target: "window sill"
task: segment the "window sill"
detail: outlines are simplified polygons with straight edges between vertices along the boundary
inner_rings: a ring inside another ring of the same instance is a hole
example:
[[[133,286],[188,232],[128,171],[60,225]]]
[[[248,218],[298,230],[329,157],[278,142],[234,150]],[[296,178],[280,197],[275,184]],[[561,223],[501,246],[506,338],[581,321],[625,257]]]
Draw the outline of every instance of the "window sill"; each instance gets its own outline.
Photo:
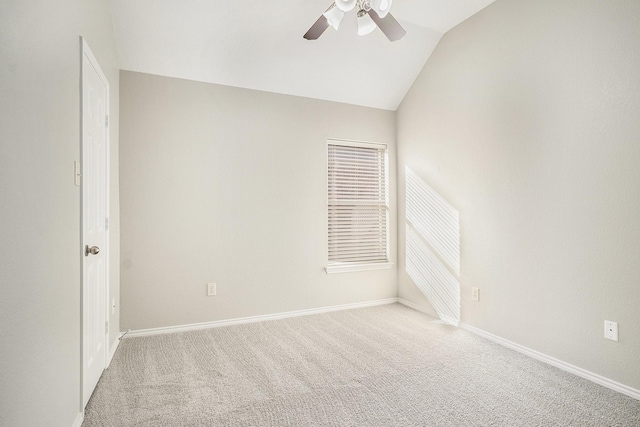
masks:
[[[375,270],[390,269],[393,264],[391,263],[373,263],[369,264],[337,264],[328,266],[324,268],[326,274],[330,274],[350,272],[364,271]]]

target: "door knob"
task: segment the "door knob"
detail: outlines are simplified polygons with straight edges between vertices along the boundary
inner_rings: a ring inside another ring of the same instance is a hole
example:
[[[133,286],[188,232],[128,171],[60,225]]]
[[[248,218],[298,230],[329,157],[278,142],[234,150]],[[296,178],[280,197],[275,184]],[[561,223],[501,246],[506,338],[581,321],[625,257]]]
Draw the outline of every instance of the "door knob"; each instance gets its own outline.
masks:
[[[95,246],[89,247],[87,244],[85,247],[85,256],[87,256],[90,254],[95,255],[99,253],[100,251],[99,247]]]

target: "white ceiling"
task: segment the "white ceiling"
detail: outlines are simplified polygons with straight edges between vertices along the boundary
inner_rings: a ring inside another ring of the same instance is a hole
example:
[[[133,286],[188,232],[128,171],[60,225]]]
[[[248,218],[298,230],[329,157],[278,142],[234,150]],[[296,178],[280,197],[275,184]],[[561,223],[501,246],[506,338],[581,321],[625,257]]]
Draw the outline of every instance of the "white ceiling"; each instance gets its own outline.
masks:
[[[333,1],[331,0],[275,0],[262,2],[253,0],[110,0],[120,68],[128,70],[246,88],[393,110],[397,108],[444,33],[488,5],[495,0],[394,0],[391,12],[407,31],[407,36],[393,44],[378,30],[366,36],[358,36],[355,10],[347,13],[338,31],[328,28],[319,40],[309,41],[301,37]]]

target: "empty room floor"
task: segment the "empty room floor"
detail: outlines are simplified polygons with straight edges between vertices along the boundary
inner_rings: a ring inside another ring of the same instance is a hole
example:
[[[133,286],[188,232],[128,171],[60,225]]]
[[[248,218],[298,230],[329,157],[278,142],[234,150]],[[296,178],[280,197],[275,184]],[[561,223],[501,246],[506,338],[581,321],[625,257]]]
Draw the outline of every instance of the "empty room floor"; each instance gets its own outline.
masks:
[[[633,399],[513,351],[401,305],[391,304],[380,306],[195,331],[123,339],[109,369],[105,371],[86,409],[83,426],[640,426],[640,401]]]

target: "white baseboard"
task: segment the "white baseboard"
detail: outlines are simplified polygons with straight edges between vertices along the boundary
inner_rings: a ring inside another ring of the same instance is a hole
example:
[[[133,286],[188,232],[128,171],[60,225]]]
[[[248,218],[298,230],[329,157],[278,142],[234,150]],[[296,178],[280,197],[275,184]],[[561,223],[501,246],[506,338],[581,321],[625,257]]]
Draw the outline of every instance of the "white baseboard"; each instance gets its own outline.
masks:
[[[106,362],[106,367],[104,368],[108,368],[116,352],[120,342],[120,338],[116,338],[112,344],[111,344],[109,353],[108,358]]]
[[[640,400],[640,390],[638,390],[607,378],[591,372],[547,355],[510,341],[485,331],[464,323],[459,323],[460,328],[499,344],[516,351],[583,378],[633,398]]]
[[[243,324],[282,319],[330,312],[390,304],[398,302],[396,297],[384,299],[340,305],[310,309],[263,315],[232,319],[190,324],[165,327],[135,330],[129,331],[123,339],[134,337],[154,335],[161,334],[196,330]]]
[[[79,413],[78,414],[72,426],[73,427],[81,427],[82,424],[84,420],[84,411]]]

